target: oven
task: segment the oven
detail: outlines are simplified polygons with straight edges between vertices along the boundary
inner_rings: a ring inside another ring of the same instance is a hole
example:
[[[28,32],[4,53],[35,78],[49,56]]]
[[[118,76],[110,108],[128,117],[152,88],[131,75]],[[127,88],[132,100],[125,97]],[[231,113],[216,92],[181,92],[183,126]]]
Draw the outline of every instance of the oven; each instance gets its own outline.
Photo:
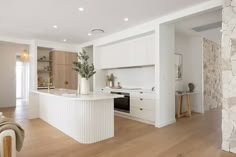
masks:
[[[114,109],[118,111],[129,113],[130,113],[130,95],[129,93],[117,92],[111,92],[111,94],[115,94],[122,95],[125,97],[119,98],[115,98],[114,101]]]

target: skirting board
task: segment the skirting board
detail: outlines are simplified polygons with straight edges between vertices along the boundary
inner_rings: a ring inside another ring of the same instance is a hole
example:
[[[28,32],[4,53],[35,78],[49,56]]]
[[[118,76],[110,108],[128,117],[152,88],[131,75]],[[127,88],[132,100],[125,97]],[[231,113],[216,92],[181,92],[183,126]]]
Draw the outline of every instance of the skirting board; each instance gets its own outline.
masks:
[[[172,120],[167,121],[160,124],[155,124],[155,127],[160,128],[167,126],[171,124],[176,123],[176,119],[172,119]]]
[[[115,116],[116,116],[129,119],[137,121],[148,124],[152,125],[156,124],[153,122],[144,120],[133,117],[132,116],[123,114],[115,111]]]

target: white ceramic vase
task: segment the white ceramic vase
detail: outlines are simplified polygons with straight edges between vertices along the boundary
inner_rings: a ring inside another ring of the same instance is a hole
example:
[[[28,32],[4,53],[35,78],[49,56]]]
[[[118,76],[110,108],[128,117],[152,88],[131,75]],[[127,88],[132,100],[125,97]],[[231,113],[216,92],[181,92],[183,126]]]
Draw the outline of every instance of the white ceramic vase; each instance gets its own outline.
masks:
[[[80,87],[80,94],[86,95],[89,94],[90,90],[89,80],[88,80],[85,78],[81,78]]]
[[[77,93],[79,96],[80,92],[80,80],[78,78],[77,89]]]

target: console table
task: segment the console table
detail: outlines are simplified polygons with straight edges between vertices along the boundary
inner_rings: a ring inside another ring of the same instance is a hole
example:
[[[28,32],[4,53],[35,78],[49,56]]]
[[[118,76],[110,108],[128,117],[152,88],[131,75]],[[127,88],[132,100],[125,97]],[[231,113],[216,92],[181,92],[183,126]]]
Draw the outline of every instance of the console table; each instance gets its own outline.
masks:
[[[193,92],[176,92],[176,96],[178,97],[178,105],[177,114],[177,118],[180,118],[185,116],[190,117],[191,117],[191,110],[190,99],[190,95],[197,94]],[[183,100],[184,96],[186,99],[186,110],[187,110],[186,112],[182,112]]]

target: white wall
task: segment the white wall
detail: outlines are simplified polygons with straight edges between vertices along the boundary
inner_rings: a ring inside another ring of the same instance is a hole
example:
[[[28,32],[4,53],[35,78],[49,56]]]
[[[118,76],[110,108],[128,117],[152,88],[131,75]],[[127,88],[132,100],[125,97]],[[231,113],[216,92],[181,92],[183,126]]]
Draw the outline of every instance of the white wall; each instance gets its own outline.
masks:
[[[188,90],[188,83],[192,82],[195,86],[195,92],[198,94],[192,95],[191,96],[191,106],[193,111],[202,113],[204,112],[203,105],[203,41],[202,37],[187,36],[187,35],[176,33],[175,41],[176,53],[182,54],[183,56],[183,79],[178,81],[176,81],[176,85],[175,86],[176,90]]]
[[[16,71],[15,73],[16,65],[16,56],[18,53],[19,55],[21,51],[25,49],[27,50],[29,49],[27,45],[14,44],[5,42],[0,42],[0,55],[1,53],[0,62],[1,71],[0,84],[0,108],[3,107],[8,107],[15,106],[16,104]]]
[[[107,71],[106,75],[113,73],[115,77],[115,85],[117,85],[117,82],[120,82],[122,87],[131,88],[136,88],[151,89],[154,85],[155,87],[155,67],[153,66],[148,66],[146,67],[127,68],[118,69],[114,69],[108,70]]]
[[[156,36],[158,40],[156,51],[158,52],[156,55],[157,62],[156,65],[156,74],[155,74],[158,78],[156,79],[157,85],[158,83],[157,89],[158,95],[156,107],[156,122],[155,126],[158,127],[162,127],[173,123],[176,121],[175,118],[175,79],[174,64],[175,42],[175,29],[173,25],[161,25],[156,29],[157,33],[160,36]]]

